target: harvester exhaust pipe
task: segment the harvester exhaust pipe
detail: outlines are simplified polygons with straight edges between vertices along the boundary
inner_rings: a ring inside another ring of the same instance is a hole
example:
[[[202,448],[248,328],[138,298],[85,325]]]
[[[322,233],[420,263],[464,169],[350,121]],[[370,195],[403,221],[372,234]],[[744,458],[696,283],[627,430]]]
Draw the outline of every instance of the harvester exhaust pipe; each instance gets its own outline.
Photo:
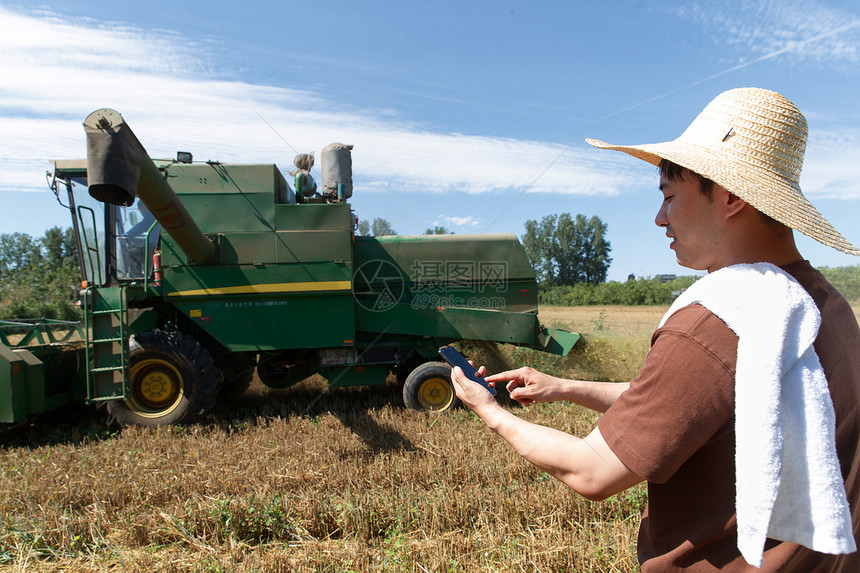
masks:
[[[163,228],[190,259],[200,262],[210,261],[216,257],[216,246],[198,227],[121,115],[113,109],[105,108],[92,112],[83,123],[87,136],[87,173],[90,195],[98,200],[112,204],[130,206],[138,196]]]

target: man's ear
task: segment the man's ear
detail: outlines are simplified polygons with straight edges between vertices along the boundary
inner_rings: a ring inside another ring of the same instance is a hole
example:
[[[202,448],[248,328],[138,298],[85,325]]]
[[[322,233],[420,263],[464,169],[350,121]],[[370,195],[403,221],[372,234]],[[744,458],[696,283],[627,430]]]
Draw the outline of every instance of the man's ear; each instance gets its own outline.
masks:
[[[726,220],[740,213],[748,204],[747,202],[735,195],[729,192],[719,185],[715,185],[714,190],[719,192]]]

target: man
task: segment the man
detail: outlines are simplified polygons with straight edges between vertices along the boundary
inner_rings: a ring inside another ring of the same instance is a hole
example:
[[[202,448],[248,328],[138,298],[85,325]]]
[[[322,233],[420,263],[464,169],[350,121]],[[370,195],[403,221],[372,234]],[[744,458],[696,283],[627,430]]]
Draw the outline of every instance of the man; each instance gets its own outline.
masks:
[[[680,265],[710,273],[685,292],[696,291],[675,304],[653,336],[651,350],[637,379],[624,384],[561,380],[526,367],[485,377],[492,384],[506,381],[511,397],[525,404],[566,399],[604,413],[597,427],[584,439],[524,421],[499,406],[486,390],[454,369],[452,377],[458,397],[524,457],[589,499],[603,499],[647,479],[649,499],[640,529],[638,555],[643,571],[749,571],[860,571],[860,555],[856,550],[860,519],[860,331],[848,303],[796,250],[792,228],[845,253],[860,255],[860,251],[839,234],[801,194],[798,182],[806,143],[806,121],[792,103],[775,92],[750,88],[726,91],[713,100],[681,136],[672,142],[620,147],[589,139],[595,147],[622,151],[660,167],[663,200],[654,222],[665,230]],[[808,348],[795,343],[809,333]],[[809,391],[818,382],[820,391]]]

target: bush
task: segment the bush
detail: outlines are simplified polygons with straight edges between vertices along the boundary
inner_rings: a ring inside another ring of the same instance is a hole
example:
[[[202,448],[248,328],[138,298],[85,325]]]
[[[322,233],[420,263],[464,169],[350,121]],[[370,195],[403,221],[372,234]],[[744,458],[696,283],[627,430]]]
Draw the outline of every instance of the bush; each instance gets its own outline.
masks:
[[[569,286],[541,287],[539,291],[539,304],[556,306],[635,305],[669,305],[678,294],[691,285],[700,277],[693,276],[684,276],[663,284],[656,278],[641,278],[621,282],[613,281],[596,284],[579,283]],[[860,265],[845,267],[822,267],[818,269],[824,274],[825,278],[851,302],[860,302]]]
[[[860,302],[860,265],[855,266],[830,268],[831,267],[824,267],[818,268],[829,282],[842,293],[848,301],[855,302]]]
[[[646,278],[635,279],[622,282],[611,281],[594,285],[580,283],[570,286],[559,286],[539,289],[539,304],[556,306],[631,305],[669,305],[680,292],[693,284],[698,277],[690,276],[677,278],[665,284],[656,279]]]

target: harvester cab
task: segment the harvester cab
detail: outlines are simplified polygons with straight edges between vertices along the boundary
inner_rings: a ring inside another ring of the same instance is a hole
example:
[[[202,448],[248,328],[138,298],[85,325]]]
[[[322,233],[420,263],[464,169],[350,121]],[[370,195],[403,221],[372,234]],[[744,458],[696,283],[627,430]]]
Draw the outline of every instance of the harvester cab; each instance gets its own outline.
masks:
[[[542,326],[538,321],[536,276],[515,234],[356,237],[355,220],[348,201],[352,194],[352,146],[336,143],[322,149],[319,188],[314,192],[308,180],[313,158],[297,158],[292,188],[276,165],[193,162],[186,152],[170,160],[152,160],[118,111],[103,108],[86,117],[87,160],[54,161],[52,190],[67,201],[77,239],[83,285],[81,299],[84,317],[79,374],[65,382],[70,393],[89,403],[104,402],[111,418],[120,424],[157,425],[187,421],[210,410],[219,395],[240,393],[255,376],[268,387],[285,388],[317,373],[335,387],[383,384],[390,375],[398,379],[407,406],[443,411],[457,405],[448,365],[438,359],[437,348],[462,340],[496,341],[565,355],[580,336]],[[6,402],[17,404],[12,422],[27,414],[21,380],[6,397],[2,375],[12,362],[0,356],[0,416]]]
[[[72,214],[72,224],[75,234],[83,282],[89,285],[108,286],[145,281],[157,271],[157,249],[161,226],[143,202],[136,198],[131,205],[114,205],[95,199],[88,191],[85,161],[55,161],[52,176],[51,187],[62,203],[67,204]]]

